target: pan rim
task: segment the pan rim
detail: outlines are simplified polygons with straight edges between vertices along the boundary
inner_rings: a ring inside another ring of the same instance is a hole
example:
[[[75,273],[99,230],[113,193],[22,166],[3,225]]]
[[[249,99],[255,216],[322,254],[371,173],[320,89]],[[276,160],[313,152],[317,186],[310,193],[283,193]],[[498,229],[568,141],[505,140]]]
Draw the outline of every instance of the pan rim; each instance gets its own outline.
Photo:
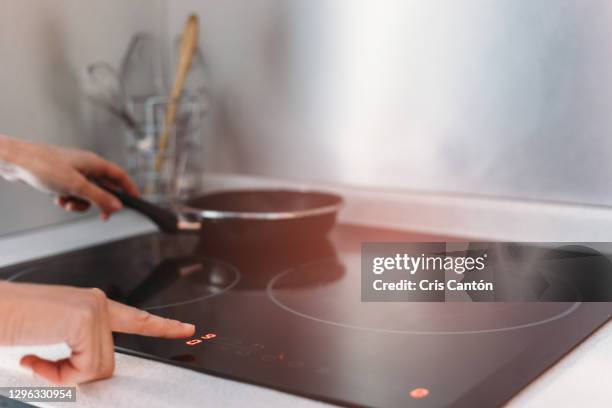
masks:
[[[344,201],[342,197],[335,194],[319,191],[289,190],[262,190],[265,191],[276,191],[293,192],[301,194],[310,194],[325,195],[336,201],[335,203],[323,206],[299,210],[289,211],[259,212],[228,211],[218,210],[209,210],[193,207],[185,204],[181,205],[181,213],[190,213],[198,216],[202,219],[211,220],[238,219],[274,221],[272,220],[286,220],[304,218],[323,215],[337,212],[344,206]],[[237,189],[231,192],[237,192]],[[249,190],[238,190],[241,191],[240,192]]]

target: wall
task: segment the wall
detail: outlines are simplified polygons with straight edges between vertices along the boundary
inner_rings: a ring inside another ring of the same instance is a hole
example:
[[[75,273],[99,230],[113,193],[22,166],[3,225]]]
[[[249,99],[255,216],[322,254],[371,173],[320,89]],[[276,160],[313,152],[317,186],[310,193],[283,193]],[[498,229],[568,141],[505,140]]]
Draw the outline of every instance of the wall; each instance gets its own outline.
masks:
[[[612,149],[612,2],[601,0],[505,0],[499,1],[475,0],[449,1],[361,0],[175,0],[169,10],[169,33],[178,34],[188,11],[197,10],[202,20],[201,40],[208,63],[217,108],[212,134],[218,136],[207,158],[210,169],[399,190],[426,190],[610,205],[612,201],[610,153]]]
[[[38,0],[0,0],[0,132],[6,134],[63,145],[92,149],[116,161],[121,162],[121,129],[112,118],[107,117],[84,100],[82,89],[84,66],[98,60],[105,60],[117,66],[132,34],[144,30],[164,37],[166,20],[165,2],[161,0],[115,0],[97,1],[63,0],[44,1]],[[58,222],[73,218],[51,204],[51,199],[25,186],[0,181],[0,234],[8,233]]]
[[[0,0],[0,132],[54,143],[89,148],[122,163],[120,129],[114,121],[95,110],[82,99],[82,70],[87,63],[102,59],[117,65],[132,33],[145,30],[166,38],[167,47],[180,30],[188,12],[197,11],[202,19],[201,39],[214,100],[214,110],[207,132],[206,169],[397,190],[424,190],[609,205],[612,200],[609,153],[612,149],[612,81],[606,80],[612,70],[612,3],[605,0],[498,0],[427,1],[383,0],[145,0],[90,2],[75,0]],[[0,182],[0,235],[73,218],[50,205],[48,198],[24,186]]]

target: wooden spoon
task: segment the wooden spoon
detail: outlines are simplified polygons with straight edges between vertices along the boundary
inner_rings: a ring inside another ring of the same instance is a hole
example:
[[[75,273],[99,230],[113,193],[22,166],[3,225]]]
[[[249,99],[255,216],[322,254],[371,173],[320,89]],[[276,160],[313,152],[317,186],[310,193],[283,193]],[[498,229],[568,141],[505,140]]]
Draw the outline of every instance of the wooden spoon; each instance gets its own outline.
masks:
[[[188,74],[192,63],[192,60],[198,45],[199,23],[197,15],[191,14],[188,18],[182,33],[180,48],[179,59],[174,81],[169,100],[166,107],[164,128],[159,141],[159,148],[156,159],[156,171],[159,172],[163,164],[164,159],[164,155],[168,142],[170,131],[175,122],[178,103]]]

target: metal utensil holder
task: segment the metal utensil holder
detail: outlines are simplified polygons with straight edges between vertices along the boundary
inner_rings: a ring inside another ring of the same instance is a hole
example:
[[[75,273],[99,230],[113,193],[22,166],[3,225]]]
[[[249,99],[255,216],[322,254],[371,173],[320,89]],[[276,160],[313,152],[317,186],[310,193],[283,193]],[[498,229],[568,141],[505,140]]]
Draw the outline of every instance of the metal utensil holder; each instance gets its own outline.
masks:
[[[168,98],[164,96],[152,96],[139,101],[130,101],[127,107],[139,123],[139,129],[128,129],[126,138],[127,164],[128,171],[137,184],[146,200],[165,205],[172,205],[178,200],[188,198],[199,189],[201,174],[202,146],[201,134],[204,112],[199,98],[186,96],[179,101],[175,123],[170,129],[168,143],[161,155],[162,165],[157,171],[156,161],[160,151],[160,138],[165,126],[165,114]]]

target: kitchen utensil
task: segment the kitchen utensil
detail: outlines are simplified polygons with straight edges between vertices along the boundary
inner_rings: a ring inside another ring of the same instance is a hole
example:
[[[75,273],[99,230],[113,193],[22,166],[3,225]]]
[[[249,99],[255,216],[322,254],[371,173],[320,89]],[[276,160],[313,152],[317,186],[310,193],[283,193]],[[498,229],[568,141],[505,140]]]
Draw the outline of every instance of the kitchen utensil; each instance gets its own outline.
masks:
[[[343,204],[342,198],[335,194],[313,191],[275,190],[238,190],[213,193],[193,198],[178,207],[178,212],[166,209],[139,198],[102,186],[118,198],[126,207],[136,210],[150,219],[164,232],[171,233],[187,231],[200,231],[200,237],[231,242],[258,242],[281,239],[292,240],[324,236],[335,223],[337,213]]]
[[[166,111],[164,129],[160,137],[159,144],[159,150],[156,161],[156,171],[161,168],[164,157],[164,151],[167,145],[170,132],[176,117],[177,105],[188,73],[191,66],[193,56],[197,47],[198,39],[199,24],[197,15],[193,14],[189,16],[182,33],[180,54],[174,82],[170,95],[170,99]]]
[[[208,80],[207,65],[201,50],[198,46],[194,52],[194,53],[190,70],[185,81],[183,93],[199,99],[202,107],[203,111],[207,111],[210,103],[210,93],[207,78]],[[177,61],[179,59],[181,46],[181,38],[177,37],[174,42],[173,46],[175,58]]]
[[[126,97],[131,101],[138,102],[155,95],[165,95],[167,91],[163,80],[164,76],[162,71],[161,54],[159,47],[153,35],[145,33],[138,33],[131,40],[120,66],[119,74],[121,82],[123,85]]]
[[[190,95],[182,95],[177,108],[176,119],[168,145],[164,151],[165,157],[164,164],[158,172],[155,167],[159,149],[157,136],[162,132],[168,98],[161,96],[149,97],[143,100],[133,102],[134,112],[142,112],[143,119],[142,128],[146,130],[147,137],[143,139],[134,138],[133,132],[126,132],[126,162],[128,171],[143,193],[143,197],[152,202],[167,204],[179,199],[191,197],[200,192],[201,177],[203,173],[200,165],[202,158],[202,122],[203,114],[199,99]]]
[[[127,99],[119,76],[115,68],[106,62],[100,61],[87,66],[86,71],[88,80],[86,83],[86,92],[90,100],[94,103],[103,107],[110,113],[117,117],[129,128],[133,130],[140,137],[144,137],[144,133],[137,122],[127,110],[126,105]]]

